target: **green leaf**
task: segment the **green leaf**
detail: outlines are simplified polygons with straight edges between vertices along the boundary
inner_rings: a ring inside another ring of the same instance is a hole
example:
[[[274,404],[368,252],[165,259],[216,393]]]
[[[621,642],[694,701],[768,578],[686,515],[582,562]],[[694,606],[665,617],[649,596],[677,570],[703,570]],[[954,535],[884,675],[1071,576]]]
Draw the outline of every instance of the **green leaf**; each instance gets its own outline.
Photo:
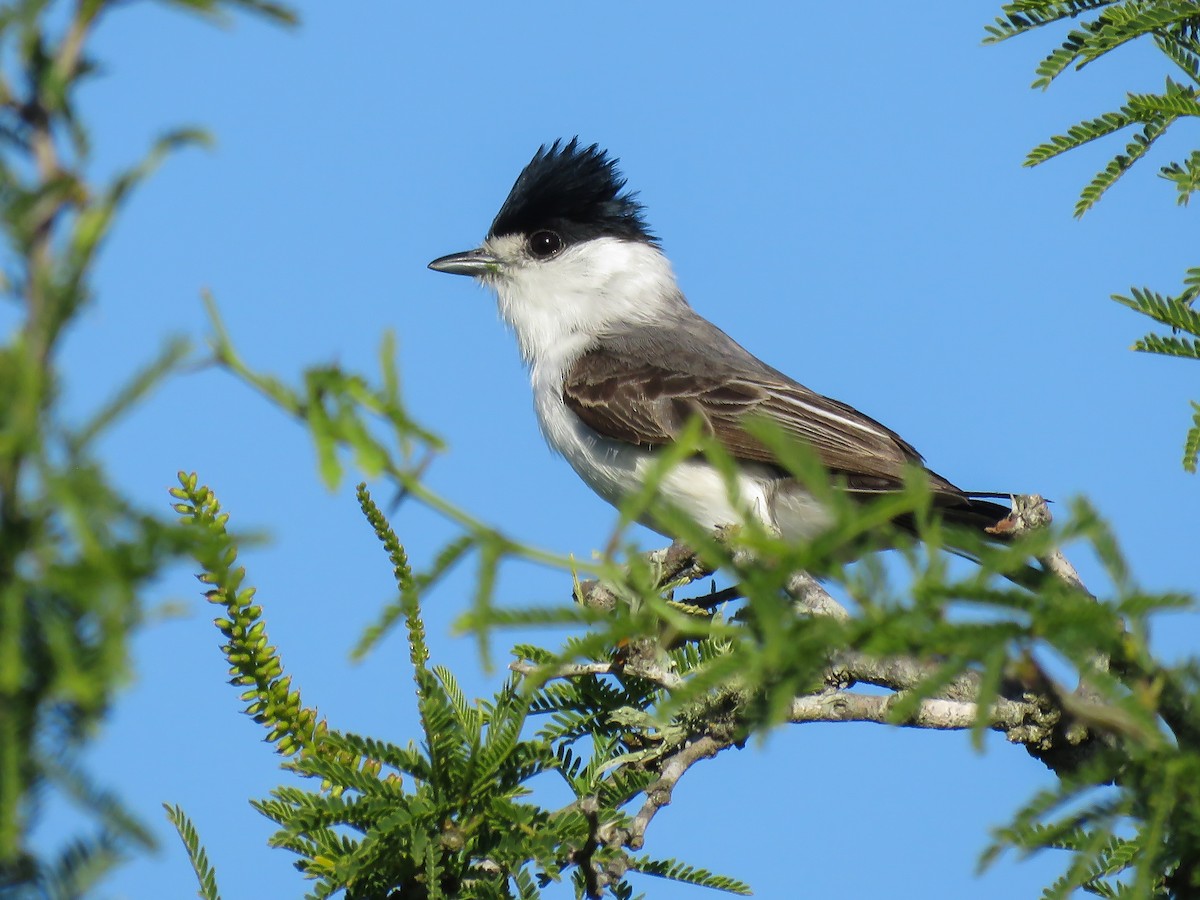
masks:
[[[1183,331],[1200,338],[1200,314],[1191,307],[1190,290],[1176,298],[1168,297],[1146,288],[1133,288],[1129,297],[1113,294],[1112,299],[1169,327]]]
[[[1149,334],[1133,343],[1132,350],[1193,359],[1200,359],[1200,340],[1189,339],[1176,337],[1165,337]]]
[[[694,867],[675,860],[658,860],[647,857],[636,857],[629,860],[630,868],[643,874],[649,875],[710,888],[740,895],[751,895],[752,891],[748,885],[736,879],[711,873],[706,869]]]
[[[200,842],[199,835],[190,819],[178,805],[173,806],[165,803],[163,805],[169,819],[175,827],[184,845],[199,883],[198,896],[206,900],[221,900],[216,882],[215,871],[209,862],[206,851]]]
[[[523,867],[517,870],[513,876],[513,880],[517,888],[519,900],[541,900],[542,895],[535,882],[533,877],[527,869]]]
[[[1188,205],[1191,195],[1200,189],[1200,150],[1196,150],[1186,159],[1182,163],[1174,162],[1163,167],[1160,172],[1160,177],[1172,181],[1176,186],[1179,192],[1177,199],[1178,205]]]
[[[1040,27],[1069,18],[1074,18],[1081,13],[1111,5],[1119,0],[1058,0],[1058,2],[1015,2],[1004,4],[1003,11],[1007,14],[1002,18],[997,18],[993,25],[984,26],[988,36],[983,40],[985,44],[996,43]]]
[[[1175,27],[1193,28],[1200,17],[1200,9],[1193,0],[1154,0],[1150,2],[1127,1],[1107,9],[1089,26],[1085,26],[1089,33],[1084,45],[1080,67],[1135,39],[1160,32],[1169,32]]]
[[[1173,34],[1155,34],[1154,39],[1156,46],[1194,81],[1200,84],[1200,44],[1192,37],[1185,34],[1175,33]]]
[[[1065,135],[1053,136],[1049,142],[1039,145],[1029,152],[1023,164],[1028,167],[1036,166],[1063,153],[1132,125],[1136,120],[1123,111],[1104,114],[1097,118],[1083,121],[1069,128]]]
[[[166,5],[182,7],[194,12],[200,13],[210,17],[216,22],[222,24],[228,21],[226,14],[227,7],[234,11],[243,11],[258,15],[278,25],[291,27],[299,24],[299,18],[294,8],[286,4],[264,0],[159,0]]]
[[[1186,471],[1194,474],[1197,470],[1197,463],[1200,458],[1200,404],[1192,401],[1193,415],[1192,425],[1186,436],[1183,459],[1183,466]]]
[[[1200,107],[1195,88],[1185,87],[1167,78],[1167,91],[1163,94],[1129,94],[1125,108],[1133,118],[1143,122],[1151,120],[1185,116],[1200,117]]]
[[[1144,155],[1175,119],[1173,117],[1147,123],[1140,134],[1135,135],[1133,140],[1125,146],[1125,154],[1119,154],[1085,186],[1075,207],[1074,216],[1079,217],[1089,210],[1112,185],[1138,160]]]
[[[1034,70],[1038,77],[1032,82],[1031,87],[1045,89],[1065,70],[1079,61],[1089,41],[1089,36],[1087,30],[1072,30],[1061,45],[1045,57]],[[1084,29],[1090,29],[1095,27],[1090,23],[1086,23]]]

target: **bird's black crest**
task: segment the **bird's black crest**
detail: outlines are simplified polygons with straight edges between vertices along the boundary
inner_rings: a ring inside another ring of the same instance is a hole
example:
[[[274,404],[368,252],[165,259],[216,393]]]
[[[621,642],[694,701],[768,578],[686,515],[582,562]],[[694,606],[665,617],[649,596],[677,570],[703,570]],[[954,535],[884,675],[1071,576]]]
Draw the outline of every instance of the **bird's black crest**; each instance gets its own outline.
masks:
[[[643,219],[643,208],[632,193],[624,190],[626,182],[617,168],[618,159],[612,159],[595,144],[581,149],[577,136],[564,144],[559,139],[548,147],[543,145],[519,176],[491,225],[489,236],[532,233],[541,229],[555,230],[569,243],[594,237],[607,236],[636,241],[657,242]]]

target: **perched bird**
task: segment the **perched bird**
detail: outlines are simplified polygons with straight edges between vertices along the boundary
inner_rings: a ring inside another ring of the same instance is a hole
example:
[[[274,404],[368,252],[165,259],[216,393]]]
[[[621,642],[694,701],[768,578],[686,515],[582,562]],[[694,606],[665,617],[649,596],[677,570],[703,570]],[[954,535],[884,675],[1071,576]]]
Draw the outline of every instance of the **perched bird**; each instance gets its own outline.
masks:
[[[479,248],[438,258],[428,265],[435,271],[472,276],[495,291],[501,315],[515,333],[530,374],[537,416],[547,441],[598,495],[616,505],[638,488],[661,451],[695,416],[736,461],[739,475],[736,504],[719,472],[702,456],[690,457],[671,470],[659,484],[660,497],[706,528],[737,524],[750,514],[788,538],[809,538],[830,524],[832,514],[744,427],[747,416],[764,416],[812,448],[840,486],[857,498],[900,490],[908,467],[924,467],[921,455],[899,435],[854,408],[810,390],[751,354],[689,306],[638,202],[610,157],[596,145],[581,147],[577,138],[541,147],[517,179]],[[936,507],[945,521],[981,531],[1007,517],[1009,509],[986,498],[1008,495],[966,492],[926,468]]]

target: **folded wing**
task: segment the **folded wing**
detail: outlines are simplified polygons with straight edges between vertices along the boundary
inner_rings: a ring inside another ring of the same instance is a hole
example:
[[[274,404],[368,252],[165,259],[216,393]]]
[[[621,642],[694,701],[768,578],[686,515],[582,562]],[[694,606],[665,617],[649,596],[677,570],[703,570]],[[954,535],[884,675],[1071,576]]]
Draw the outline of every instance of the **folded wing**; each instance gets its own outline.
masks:
[[[777,466],[778,462],[768,447],[744,429],[746,418],[759,415],[774,421],[784,432],[810,446],[829,470],[843,478],[849,490],[872,493],[900,488],[906,467],[924,465],[916,449],[885,426],[844,404],[818,394],[759,363],[760,371],[741,371],[728,365],[728,360],[711,372],[697,371],[697,364],[657,356],[649,363],[643,355],[624,352],[619,344],[602,344],[581,356],[566,374],[563,386],[564,403],[588,426],[605,437],[653,449],[675,440],[691,417],[699,417],[708,431],[737,459]],[[962,492],[940,476],[930,473],[934,491],[963,498]]]

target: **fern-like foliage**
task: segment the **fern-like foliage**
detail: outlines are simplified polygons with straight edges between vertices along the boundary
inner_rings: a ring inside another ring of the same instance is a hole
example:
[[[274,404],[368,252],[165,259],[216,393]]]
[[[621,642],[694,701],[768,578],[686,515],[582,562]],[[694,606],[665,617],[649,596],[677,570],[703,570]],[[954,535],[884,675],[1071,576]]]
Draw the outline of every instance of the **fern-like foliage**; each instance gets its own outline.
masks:
[[[586,868],[585,884],[607,884],[617,897],[630,889],[624,878],[605,872],[640,872],[745,893],[742,883],[670,860],[643,861],[598,841],[597,828],[627,821],[619,807],[647,785],[648,777],[618,764],[631,748],[624,729],[605,718],[605,712],[647,706],[655,690],[651,684],[623,687],[597,680],[524,692],[513,675],[489,701],[467,699],[450,669],[431,665],[419,603],[424,579],[414,575],[402,544],[363,484],[357,489],[360,506],[389,559],[400,598],[395,606],[407,632],[423,741],[405,746],[334,730],[302,703],[266,634],[261,607],[253,603],[254,589],[244,586],[245,572],[236,564],[237,548],[215,496],[193,476],[181,473],[175,509],[198,535],[196,544],[210,601],[224,608],[216,624],[226,639],[223,650],[249,715],[269,730],[267,738],[286,759],[285,768],[320,785],[314,791],[285,784],[253,805],[280,827],[270,843],[297,855],[297,868],[313,881],[310,897],[326,897],[343,890],[348,898],[411,896],[458,898],[539,897],[542,888],[574,869]],[[599,810],[587,817],[574,808],[549,811],[531,799],[532,781],[552,771],[561,771],[581,798],[594,798]],[[168,809],[187,848],[205,898],[216,898],[215,878],[191,824],[178,809]],[[531,712],[555,713],[553,725],[528,737],[525,723]],[[571,748],[584,737],[591,738],[583,761]],[[443,553],[435,571],[467,550]]]
[[[1127,171],[1150,150],[1151,146],[1179,119],[1185,117],[1200,117],[1200,101],[1197,87],[1182,84],[1168,77],[1163,94],[1129,94],[1126,103],[1118,110],[1082,121],[1031,150],[1025,161],[1025,166],[1035,166],[1083,145],[1134,126],[1141,126],[1122,151],[1118,154],[1085,186],[1075,208],[1075,216],[1081,216],[1093,207],[1104,193]],[[1186,203],[1191,192],[1193,159],[1179,163],[1171,163],[1161,169],[1160,175],[1176,184],[1181,194],[1180,203]]]
[[[1085,187],[1074,212],[1082,216],[1179,118],[1200,116],[1200,39],[1200,3],[1190,0],[1087,0],[1060,3],[1055,0],[1026,0],[1004,5],[1003,15],[987,28],[986,42],[997,42],[1069,19],[1077,23],[1060,45],[1039,63],[1034,87],[1046,88],[1068,68],[1080,69],[1133,40],[1148,39],[1188,78],[1184,83],[1168,77],[1162,94],[1129,94],[1121,109],[1082,121],[1029,152],[1025,165],[1038,165],[1066,151],[1130,127],[1140,127],[1130,142]],[[1195,189],[1195,155],[1186,161],[1164,165],[1159,174],[1176,184],[1183,203]],[[1080,21],[1080,16],[1096,11],[1095,18]]]
[[[1191,195],[1200,189],[1200,150],[1194,152],[1182,162],[1170,163],[1162,169],[1161,176],[1175,184],[1179,192],[1177,200],[1180,205],[1187,205]]]
[[[448,670],[430,664],[419,612],[423,586],[387,521],[362,489],[359,499],[396,575],[397,595],[371,639],[403,624],[409,641],[422,725],[421,742],[402,747],[326,729],[289,758],[288,766],[322,784],[319,791],[283,786],[258,807],[281,826],[273,842],[295,854],[317,886],[312,895],[374,896],[409,889],[430,896],[537,896],[551,882],[570,881],[582,897],[632,897],[638,874],[681,878],[735,891],[736,882],[641,854],[648,828],[689,768],[785,722],[857,720],[908,726],[1002,732],[1063,778],[1060,791],[1034,799],[996,840],[999,848],[1066,850],[1065,870],[1050,896],[1076,889],[1141,898],[1200,890],[1198,800],[1193,795],[1200,748],[1199,676],[1194,662],[1166,666],[1152,655],[1147,636],[1151,618],[1163,610],[1195,607],[1192,597],[1146,591],[1136,583],[1112,533],[1085,502],[1070,504],[1061,523],[1023,528],[1001,545],[956,532],[939,519],[928,484],[915,472],[903,491],[858,505],[837,489],[810,451],[766,423],[746,425],[831,513],[827,531],[796,545],[753,525],[711,535],[657,501],[655,485],[677,459],[704,452],[720,472],[733,476],[729,456],[696,429],[677,444],[620,512],[626,524],[650,511],[691,549],[682,563],[674,547],[642,556],[618,530],[612,557],[584,565],[534,552],[456,509],[421,484],[413,469],[386,456],[380,469],[412,495],[460,524],[465,535],[426,570],[434,574],[477,552],[482,586],[460,624],[476,632],[484,646],[507,626],[579,625],[558,652],[527,645],[516,648],[515,678],[488,701],[469,701]],[[498,606],[490,582],[499,561],[516,556],[552,563],[574,578],[576,605]],[[353,448],[366,413],[381,395],[363,380],[344,375],[329,389],[359,393],[322,399],[343,421],[327,434],[336,455]],[[1106,582],[1098,600],[1071,580],[1029,565],[1078,542],[1100,563]],[[307,421],[312,418],[300,393],[245,368],[226,345],[220,357]],[[562,779],[574,799],[559,810],[534,803],[540,778]],[[1180,305],[1139,293],[1144,306],[1173,328],[1191,323]],[[894,546],[909,571],[902,590],[872,549]],[[690,595],[702,573],[721,570],[738,589]],[[961,573],[947,566],[945,548],[977,558],[979,566]],[[836,586],[844,606],[813,582],[795,582],[801,572]],[[231,630],[232,662],[246,655],[238,629]],[[898,517],[921,535],[920,545],[893,526]],[[857,682],[883,687],[888,695],[852,690]],[[193,507],[204,495],[190,483],[183,492]],[[1080,689],[1060,684],[1065,666]],[[212,555],[233,565],[228,546]],[[237,609],[227,619],[245,630]]]
[[[706,870],[668,861],[653,860],[647,857],[636,857],[630,863],[641,873],[716,889],[740,895],[749,895],[751,892],[748,886],[737,880],[714,874]]]
[[[185,848],[199,883],[198,895],[204,900],[221,900],[216,881],[215,872],[208,859],[207,854],[200,841],[199,835],[193,823],[180,807],[164,804],[168,818],[175,827]]]
[[[1119,0],[1060,0],[1056,2],[1045,2],[1041,0],[1017,0],[1003,6],[1003,15],[995,20],[994,24],[985,26],[989,42],[997,42],[1037,28],[1069,18],[1074,19],[1082,13],[1113,5]]]
[[[1052,789],[1041,792],[1020,810],[1010,826],[997,830],[981,861],[985,867],[1007,848],[1026,854],[1049,848],[1071,852],[1067,869],[1042,895],[1048,898],[1068,898],[1080,890],[1102,897],[1158,898],[1194,896],[1200,882],[1192,836],[1200,818],[1196,788],[1189,780],[1200,774],[1200,764],[1193,751],[1181,754],[1161,747],[1137,749],[1123,761],[1114,756],[1079,771]]]
[[[847,621],[802,616],[780,598],[779,573],[839,556],[839,544],[878,526],[877,510],[846,508],[816,548],[791,546],[768,535],[735,536],[722,552],[745,592],[738,626],[712,621],[713,638],[658,650],[653,667],[670,675],[651,687],[627,674],[616,682],[587,673],[548,683],[533,696],[532,709],[545,722],[540,733],[558,747],[559,772],[578,796],[638,809],[658,788],[656,773],[702,736],[735,745],[745,735],[786,719],[796,697],[825,695],[840,669],[829,660],[864,653],[874,659],[924,658],[939,661],[919,668],[890,701],[888,722],[915,725],[929,700],[953,696],[967,684],[975,706],[975,737],[998,727],[993,711],[1043,676],[1035,658],[1045,651],[1071,664],[1087,680],[1091,699],[1062,719],[1047,718],[1046,740],[1059,749],[1045,754],[1034,740],[1028,747],[1063,777],[1059,788],[1034,798],[1009,827],[998,832],[989,860],[1004,847],[1028,854],[1047,847],[1068,851],[1063,874],[1045,893],[1058,898],[1083,889],[1104,896],[1154,897],[1170,883],[1190,885],[1194,875],[1185,862],[1194,851],[1200,809],[1183,783],[1200,763],[1200,719],[1192,703],[1198,682],[1190,664],[1167,668],[1154,661],[1145,640],[1147,617],[1191,600],[1147,593],[1136,586],[1112,534],[1087,505],[1079,503],[1061,529],[1047,529],[1006,548],[980,548],[985,570],[1015,572],[1018,560],[1046,556],[1059,543],[1084,539],[1107,570],[1114,593],[1101,601],[1054,579],[1032,590],[988,580],[976,572],[957,580],[934,556],[907,547],[903,556],[913,567],[912,594],[893,594],[869,558],[851,569],[828,569],[860,606],[859,615]],[[524,645],[514,652],[545,671],[571,670],[568,661],[605,658],[550,654]],[[922,517],[919,486],[906,498],[889,500],[882,514],[892,516],[899,501]],[[854,676],[896,690],[897,674],[890,670]],[[754,565],[742,567],[730,546],[753,548]],[[938,525],[934,520],[922,523],[923,535],[937,546]],[[606,821],[617,831],[629,822],[616,815]],[[1179,773],[1165,783],[1157,776],[1169,769]],[[1146,694],[1147,684],[1162,685],[1162,693]],[[1111,661],[1109,670],[1096,667],[1097,657]],[[615,623],[609,639],[624,631]]]
[[[1197,468],[1197,462],[1200,457],[1200,405],[1193,400],[1192,405],[1193,418],[1185,442],[1183,461],[1183,465],[1186,470],[1194,473]]]
[[[1183,291],[1174,296],[1166,296],[1146,288],[1133,288],[1129,295],[1114,295],[1112,299],[1171,329],[1170,335],[1147,334],[1133,344],[1133,349],[1143,352],[1200,360],[1200,313],[1196,312],[1194,305],[1200,293],[1200,268],[1191,268],[1187,274]],[[1200,407],[1193,401],[1193,420],[1185,439],[1182,464],[1187,471],[1195,473],[1200,455],[1200,418],[1195,414]]]
[[[1091,142],[1133,127],[1137,129],[1125,146],[1084,186],[1074,212],[1081,217],[1178,121],[1200,119],[1200,1],[1187,0],[1020,0],[1004,5],[1001,16],[987,30],[986,42],[997,42],[1069,19],[1077,22],[1060,45],[1041,61],[1033,87],[1046,87],[1071,66],[1078,69],[1128,43],[1148,39],[1185,78],[1182,82],[1167,76],[1163,93],[1129,93],[1120,109],[1082,121],[1031,150],[1024,163],[1032,167]],[[1185,279],[1185,291],[1174,297],[1164,297],[1149,291],[1134,289],[1131,296],[1114,295],[1114,299],[1190,337],[1147,335],[1133,345],[1135,350],[1196,359],[1200,334],[1192,304],[1196,299],[1199,269],[1190,269]],[[1166,163],[1158,174],[1176,187],[1178,204],[1185,205],[1200,187],[1200,150],[1193,150],[1185,159]],[[1194,422],[1186,434],[1183,461],[1185,470],[1195,473],[1200,445],[1200,425]],[[1094,18],[1080,19],[1095,11]]]

